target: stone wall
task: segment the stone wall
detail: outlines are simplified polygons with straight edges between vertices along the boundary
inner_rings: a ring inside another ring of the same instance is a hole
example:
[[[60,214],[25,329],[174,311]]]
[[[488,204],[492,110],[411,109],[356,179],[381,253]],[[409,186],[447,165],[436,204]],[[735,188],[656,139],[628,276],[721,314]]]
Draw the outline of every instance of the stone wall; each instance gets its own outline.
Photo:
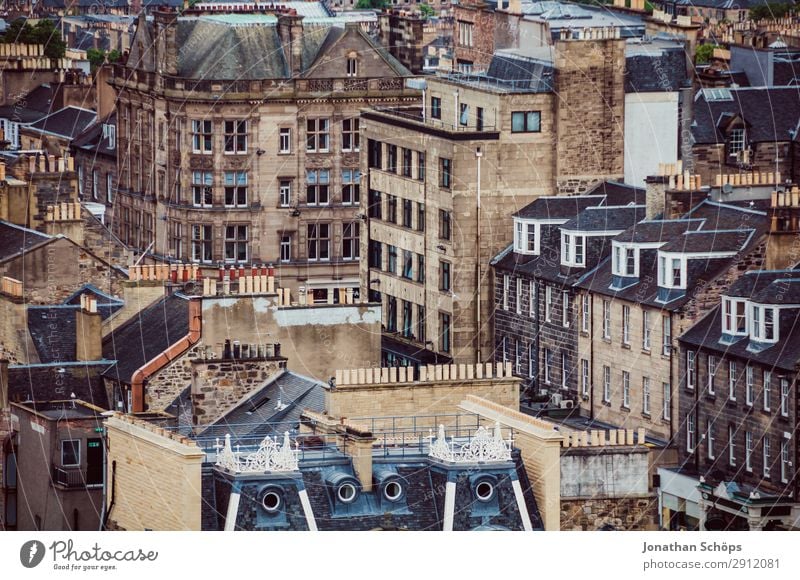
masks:
[[[121,415],[115,415],[106,422],[108,436],[107,481],[115,483],[114,505],[109,512],[108,529],[129,530],[182,531],[199,531],[201,527],[201,469],[205,454],[190,440],[144,422]]]
[[[38,356],[27,331],[27,311],[25,303],[21,300],[4,295],[0,295],[0,359],[6,359],[13,365],[34,363],[38,361]]]
[[[272,376],[286,368],[286,358],[280,358],[236,360],[232,359],[195,359],[190,361],[192,378],[191,397],[194,410],[194,421],[198,424],[208,424],[217,420],[246,396],[256,391]]]
[[[701,175],[703,182],[712,184],[717,174],[727,174],[739,171],[736,163],[729,161],[724,143],[697,144],[692,147],[692,157],[694,165],[694,172]],[[792,157],[788,142],[770,142],[766,143],[755,143],[751,145],[753,153],[751,159],[751,164],[746,171],[763,172],[778,172],[786,178],[791,178],[792,172]]]
[[[204,352],[205,348],[201,343],[196,345],[147,380],[145,398],[145,407],[150,411],[162,411],[174,401],[187,387],[191,386],[193,374],[192,364]]]
[[[523,389],[535,386],[538,367],[538,348],[537,344],[538,328],[537,305],[535,301],[535,280],[497,268],[494,271],[494,303],[493,322],[495,346],[494,357],[495,362],[503,362],[503,339],[506,339],[507,360],[511,362],[514,374],[521,377]],[[507,309],[503,307],[504,279],[505,274],[509,279]],[[521,280],[522,288],[520,305],[517,304],[517,280]],[[520,360],[517,366],[516,353],[516,342],[519,342]],[[531,316],[531,303],[534,299],[533,314]]]
[[[614,530],[632,530],[637,531],[657,529],[658,505],[658,499],[653,493],[639,497],[578,499],[566,498],[561,499],[561,517],[560,522],[562,531],[590,531],[603,529],[607,526]]]

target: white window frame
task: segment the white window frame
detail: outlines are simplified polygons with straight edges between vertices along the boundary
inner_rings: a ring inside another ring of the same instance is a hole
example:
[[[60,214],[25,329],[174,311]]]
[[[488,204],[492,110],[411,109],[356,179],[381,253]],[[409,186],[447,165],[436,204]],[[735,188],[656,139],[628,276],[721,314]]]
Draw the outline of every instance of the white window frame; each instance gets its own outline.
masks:
[[[778,323],[780,310],[771,306],[755,304],[750,304],[750,322],[749,320],[750,339],[756,341],[764,343],[777,343],[779,332]],[[772,323],[767,325],[767,311],[771,312]]]
[[[672,352],[671,327],[671,316],[662,316],[662,356],[671,356]]]
[[[610,404],[611,400],[611,370],[609,366],[603,366],[603,402]]]
[[[762,455],[763,467],[762,474],[764,478],[771,478],[771,467],[770,463],[771,459],[771,441],[767,433],[762,440]]]
[[[582,311],[581,328],[582,332],[589,333],[589,305],[590,297],[588,293],[584,293],[582,296]]]
[[[251,228],[249,224],[229,223],[224,224],[223,255],[225,263],[245,263],[249,262],[251,250],[250,243]],[[241,260],[237,257],[239,248],[244,243],[245,255]],[[229,243],[233,249],[236,255],[232,258],[227,258]],[[234,237],[228,238],[228,228],[234,228]],[[244,228],[245,235],[242,239],[238,235],[242,228]]]
[[[719,361],[715,355],[707,355],[707,381],[706,385],[708,394],[713,395],[715,394],[715,385],[716,375],[719,365]]]
[[[729,424],[728,429],[728,462],[730,466],[735,467],[736,463],[735,454],[735,430],[733,426]]]
[[[728,389],[729,391],[728,396],[730,401],[736,401],[737,364],[734,360],[729,360],[728,369]]]
[[[707,428],[706,440],[707,452],[707,456],[709,460],[715,460],[715,453],[714,446],[715,442],[714,431],[714,423],[712,419],[708,419]]]
[[[81,439],[62,439],[60,447],[61,457],[61,461],[60,463],[61,467],[76,467],[81,465],[81,454],[82,450]],[[77,461],[74,463],[66,463],[64,460],[65,444],[71,444],[76,443],[78,444],[75,448]]]
[[[552,287],[548,285],[546,286],[545,307],[545,322],[551,322],[552,297]]]
[[[225,208],[244,208],[248,206],[249,202],[249,177],[247,171],[241,171],[233,170],[233,171],[223,171],[223,203]],[[244,188],[244,202],[240,204],[239,199],[240,188]],[[233,189],[233,194],[232,203],[228,203],[228,189]],[[243,181],[240,180],[243,175]]]
[[[503,274],[503,285],[502,306],[503,310],[508,311],[508,297],[510,289],[510,276],[507,274]]]
[[[622,371],[622,406],[626,409],[630,409],[630,375],[629,371]]]
[[[522,374],[521,369],[521,358],[522,360],[520,349],[520,343],[519,339],[515,339],[515,374],[519,376],[523,375]]]
[[[565,290],[566,291],[562,291],[562,326],[566,328],[570,326],[569,316],[570,300],[569,292]]]
[[[602,338],[607,340],[611,340],[611,322],[610,318],[611,316],[611,305],[609,300],[603,300],[602,305]]]
[[[279,128],[279,143],[278,154],[291,154],[291,140],[292,142],[291,136],[292,130],[289,128],[283,127],[285,128]]]
[[[745,401],[746,405],[751,407],[753,406],[754,392],[754,370],[752,366],[748,364],[745,369],[746,373],[746,384]]]
[[[650,378],[645,376],[642,380],[642,390],[643,394],[642,405],[643,405],[642,409],[643,414],[650,415],[651,411],[651,397],[650,382]]]
[[[249,141],[248,137],[249,127],[249,121],[245,119],[228,119],[223,121],[223,150],[225,155],[239,155],[247,153]],[[243,129],[244,143],[242,148],[239,147],[239,138],[242,134],[241,127],[243,122]],[[233,123],[232,132],[228,132],[228,125]]]
[[[544,357],[544,382],[547,384],[551,384],[551,370],[550,366],[552,361],[551,360],[551,352],[549,348],[545,348],[543,353]]]
[[[732,336],[748,336],[747,300],[727,297],[723,297],[722,333]],[[744,329],[740,331],[738,322],[742,319],[744,323]],[[741,314],[738,308],[742,308]]]
[[[532,319],[536,316],[537,300],[537,293],[535,280],[531,279],[529,282],[529,298],[530,302],[529,307],[529,315]]]
[[[561,265],[571,267],[584,267],[586,262],[586,236],[579,234],[569,233],[561,231]],[[580,247],[580,256],[577,254]]]
[[[790,384],[788,379],[784,377],[780,377],[780,415],[783,417],[789,417],[789,406]]]
[[[651,349],[651,336],[650,319],[650,315],[649,311],[644,308],[642,310],[642,350],[649,352]]]
[[[567,359],[567,355],[564,351],[561,354],[561,387],[564,391],[568,389],[567,378],[567,370],[568,366]]]
[[[586,359],[581,359],[581,388],[583,397],[588,397],[589,393],[589,361]]]
[[[617,276],[629,278],[633,277],[638,279],[639,273],[639,252],[637,247],[632,245],[620,244],[612,242],[613,249],[612,256],[612,273]],[[632,264],[629,261],[629,252],[632,256]],[[633,269],[628,269],[631,265]]]
[[[747,472],[752,472],[752,453],[753,437],[751,431],[745,431],[745,468]]]
[[[622,305],[622,343],[627,346],[631,345],[630,344],[630,305]]]
[[[790,439],[785,436],[781,440],[781,447],[780,451],[781,457],[781,483],[788,483],[790,469],[792,465],[790,453]]]
[[[533,343],[528,344],[528,378],[535,378],[535,361],[536,353],[535,348]]]
[[[286,263],[291,262],[291,235],[285,234],[281,236],[280,245],[280,254],[279,258],[281,263]]]
[[[206,119],[192,119],[192,152],[196,154],[213,154],[214,126],[213,121]]]
[[[110,173],[106,173],[106,199],[108,203],[113,203],[113,184],[114,176]]]
[[[279,179],[278,183],[279,185],[279,207],[290,207],[292,202],[292,180],[288,179]]]
[[[686,388],[689,390],[694,390],[696,385],[697,373],[696,356],[696,352],[691,350],[686,350]]]
[[[538,255],[540,252],[540,231],[541,227],[540,223],[514,218],[514,252],[519,254],[528,255]],[[531,239],[531,233],[533,233],[533,239]]]
[[[99,194],[99,169],[92,169],[92,175],[91,173],[92,183],[92,198],[97,201]]]
[[[523,289],[523,281],[521,277],[516,278],[516,302],[515,307],[517,315],[522,313],[523,292],[522,287]]]
[[[312,153],[326,153],[330,152],[330,119],[325,117],[306,118],[306,151]]]
[[[765,370],[762,375],[762,409],[767,412],[771,411],[771,386],[772,372]]]
[[[663,288],[672,289],[686,289],[686,268],[687,260],[685,256],[659,252],[658,259],[658,286]],[[676,286],[674,279],[674,271],[676,267],[680,268],[679,281]]]
[[[687,438],[687,453],[694,454],[696,447],[696,420],[695,413],[696,412],[692,411],[687,414],[686,428]]]
[[[670,383],[662,382],[662,418],[665,420],[671,420],[671,402],[672,396],[671,387]]]

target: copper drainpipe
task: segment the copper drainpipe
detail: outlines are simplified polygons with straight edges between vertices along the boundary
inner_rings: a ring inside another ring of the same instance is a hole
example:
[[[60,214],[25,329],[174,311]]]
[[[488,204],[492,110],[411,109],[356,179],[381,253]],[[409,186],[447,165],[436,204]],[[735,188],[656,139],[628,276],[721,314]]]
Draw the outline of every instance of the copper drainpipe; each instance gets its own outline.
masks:
[[[181,355],[198,342],[201,336],[202,322],[201,303],[200,299],[189,299],[189,331],[187,335],[171,345],[161,353],[146,363],[134,372],[131,379],[132,401],[132,407],[131,412],[136,413],[145,411],[144,381]]]

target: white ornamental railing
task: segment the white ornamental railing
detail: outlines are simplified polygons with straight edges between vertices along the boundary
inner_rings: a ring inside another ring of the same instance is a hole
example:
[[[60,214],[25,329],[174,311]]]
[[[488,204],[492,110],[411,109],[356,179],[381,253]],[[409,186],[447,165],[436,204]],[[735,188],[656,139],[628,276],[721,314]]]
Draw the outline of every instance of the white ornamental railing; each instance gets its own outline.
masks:
[[[216,444],[217,456],[216,466],[224,468],[234,473],[256,473],[297,471],[299,462],[299,451],[292,448],[289,432],[285,432],[283,442],[279,444],[279,439],[268,436],[261,442],[257,450],[248,454],[232,448],[230,434],[226,434],[224,445],[220,445],[218,439]]]
[[[439,425],[438,434],[434,437],[431,432],[431,444],[428,452],[429,457],[452,463],[497,462],[511,460],[512,439],[503,440],[499,421],[495,426],[493,431],[483,426],[479,427],[475,434],[467,443],[457,444],[454,436],[448,442],[443,425]]]

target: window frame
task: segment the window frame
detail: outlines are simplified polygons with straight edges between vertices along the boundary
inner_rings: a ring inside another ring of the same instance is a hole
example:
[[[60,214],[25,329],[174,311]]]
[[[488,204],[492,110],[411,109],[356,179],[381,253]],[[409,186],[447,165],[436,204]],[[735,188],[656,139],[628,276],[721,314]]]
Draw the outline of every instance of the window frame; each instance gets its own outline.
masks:
[[[248,141],[249,121],[245,119],[227,119],[223,121],[223,153],[226,155],[238,155],[247,154],[248,146]],[[229,124],[232,124],[231,130],[229,132]],[[244,129],[241,132],[242,124]]]
[[[511,111],[511,133],[541,133],[541,111],[527,110],[529,111]],[[522,118],[522,123],[520,127],[518,119]],[[518,128],[515,128],[515,123],[517,123]]]

